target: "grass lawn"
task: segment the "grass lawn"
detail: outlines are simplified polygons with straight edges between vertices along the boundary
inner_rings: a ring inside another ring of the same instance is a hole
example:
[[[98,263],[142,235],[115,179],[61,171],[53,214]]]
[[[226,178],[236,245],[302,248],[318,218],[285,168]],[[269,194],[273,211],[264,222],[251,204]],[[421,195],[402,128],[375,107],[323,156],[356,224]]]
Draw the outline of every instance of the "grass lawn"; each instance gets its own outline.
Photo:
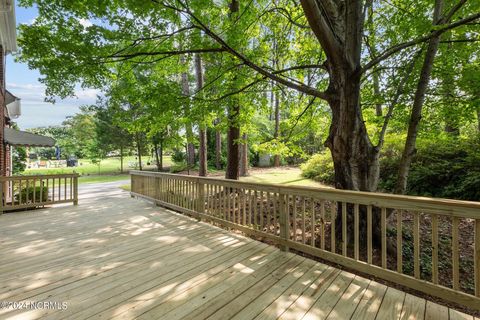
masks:
[[[51,168],[34,168],[25,170],[24,175],[60,174],[69,173],[80,173],[79,183],[93,183],[110,182],[129,179],[128,171],[136,168],[128,164],[136,164],[135,156],[124,157],[124,173],[120,174],[120,158],[114,157],[102,160],[99,165],[91,163],[91,161],[86,159],[78,159],[79,167]],[[144,163],[151,162],[151,164],[145,166],[145,169],[151,169],[155,168],[154,160],[144,156],[142,159]],[[168,167],[172,164],[170,156],[166,156],[163,158],[164,166]]]
[[[301,169],[297,167],[293,167],[283,166],[285,167],[271,168],[249,168],[249,176],[240,178],[241,181],[244,181],[258,183],[266,183],[288,185],[292,185],[316,187],[329,187],[321,183],[301,176]],[[209,171],[209,177],[218,178],[222,179],[225,175],[225,171]],[[198,171],[191,170],[189,175],[198,175]],[[181,172],[181,174],[187,174],[186,170],[185,172]]]
[[[301,172],[300,168],[294,167],[282,167],[278,168],[254,168],[250,169],[250,175],[247,177],[243,177],[239,180],[243,181],[259,183],[270,183],[286,185],[311,186],[309,187],[325,187],[325,185],[321,183],[301,176]]]

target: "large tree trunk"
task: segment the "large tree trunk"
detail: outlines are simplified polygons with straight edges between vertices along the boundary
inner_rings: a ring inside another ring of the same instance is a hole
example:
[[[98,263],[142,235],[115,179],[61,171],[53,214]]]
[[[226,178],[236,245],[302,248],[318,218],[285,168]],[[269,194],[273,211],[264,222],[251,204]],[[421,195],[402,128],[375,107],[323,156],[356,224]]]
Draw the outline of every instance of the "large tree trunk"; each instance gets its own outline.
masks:
[[[332,112],[332,120],[328,137],[325,144],[331,151],[334,164],[335,176],[335,188],[344,189],[366,191],[376,191],[379,178],[379,152],[370,141],[362,115],[360,104],[360,94],[361,66],[360,62],[363,30],[363,1],[351,0],[340,2],[317,0],[300,0],[309,24],[325,52],[327,59],[324,65],[330,77],[330,82],[327,91],[327,100]],[[348,205],[347,222],[347,232],[350,243],[353,233],[353,210]],[[373,217],[373,235],[376,243],[380,235],[379,224],[379,216],[375,210]],[[366,237],[366,219],[361,219],[360,231],[361,239]],[[338,227],[342,225],[342,214],[340,210],[336,220]],[[341,238],[341,227],[337,228],[336,238]],[[361,211],[362,217],[366,209],[361,205]]]
[[[199,176],[207,176],[207,135],[206,131],[205,122],[202,120],[199,126]],[[197,91],[200,91],[203,87],[203,73],[201,56],[197,53],[195,56],[195,68],[197,84]]]
[[[120,149],[120,173],[123,173],[124,171],[123,161],[124,159],[124,149],[123,144],[121,144]]]
[[[414,98],[405,145],[400,162],[397,182],[395,190],[395,193],[402,194],[406,192],[409,173],[412,160],[416,152],[416,141],[424,103],[426,91],[428,87],[435,57],[437,53],[440,40],[440,36],[430,38],[422,67]],[[437,25],[443,6],[443,0],[437,0],[435,6],[433,22]]]
[[[163,171],[163,139],[161,139],[159,145],[159,171]]]
[[[137,152],[138,158],[139,170],[143,170],[142,165],[141,148],[142,150],[140,139],[141,141],[139,133],[136,133],[136,140]]]
[[[186,154],[187,166],[190,168],[195,165],[195,155],[194,138],[192,124],[189,120],[185,125],[186,134],[187,142]],[[188,78],[188,74],[184,71],[181,75],[182,91],[183,96],[188,97],[190,94],[190,90]],[[187,100],[185,100],[184,110],[184,114],[186,118],[190,118],[190,107]],[[183,65],[187,63],[184,55],[180,56],[180,61]]]
[[[228,108],[228,124],[229,122],[227,137],[227,166],[225,176],[226,179],[232,179],[239,180],[239,149],[238,140],[240,137],[240,129],[238,123],[238,117],[240,110],[240,106],[236,103]]]
[[[479,133],[480,131],[480,109],[478,109],[477,112],[477,116],[478,128]]]
[[[199,144],[200,142],[199,149],[199,176],[207,176],[207,135],[206,130],[207,129],[203,128],[199,130]]]
[[[278,92],[276,94],[275,92],[275,97],[274,118],[275,122],[274,133],[274,139],[278,141],[280,130],[280,101]],[[279,167],[280,165],[280,155],[275,153],[274,158],[274,167]]]
[[[240,169],[239,167],[240,172],[240,176],[244,177],[249,175],[248,174],[248,144],[247,139],[248,141],[247,134],[243,132],[242,139],[242,143],[240,147]]]
[[[154,147],[155,157],[156,161],[157,171],[162,171],[161,157],[161,153],[159,156],[159,144],[155,139],[154,143]]]
[[[444,131],[452,136],[457,137],[460,135],[460,129],[459,122],[457,117],[451,115],[455,114],[455,110],[458,106],[452,98],[454,97],[455,83],[454,73],[455,67],[454,62],[448,61],[446,67],[447,71],[442,74],[442,89],[444,97],[445,104],[446,104],[444,108],[447,108],[448,112],[444,112],[445,116],[445,124]],[[447,51],[451,51],[453,47],[451,42],[447,44]],[[451,40],[451,33],[447,33],[448,37],[447,40]]]
[[[222,143],[221,132],[219,128],[218,127],[219,120],[218,118],[215,122],[216,127],[215,132],[215,163],[217,171],[222,169],[221,152],[222,154]]]
[[[238,99],[234,99],[231,103],[228,108],[228,116],[227,114],[228,122],[227,145],[227,166],[225,176],[226,179],[232,179],[239,180],[239,148],[238,141],[240,137],[240,126],[238,122],[239,118],[240,110],[240,105]],[[230,7],[230,18],[233,20],[235,16],[239,11],[239,0],[231,0]]]
[[[375,99],[377,99],[379,98],[381,94],[379,82],[379,76],[377,72],[375,72],[372,77],[373,77],[373,83]],[[380,117],[383,116],[382,104],[381,103],[377,101],[375,104],[376,116]]]

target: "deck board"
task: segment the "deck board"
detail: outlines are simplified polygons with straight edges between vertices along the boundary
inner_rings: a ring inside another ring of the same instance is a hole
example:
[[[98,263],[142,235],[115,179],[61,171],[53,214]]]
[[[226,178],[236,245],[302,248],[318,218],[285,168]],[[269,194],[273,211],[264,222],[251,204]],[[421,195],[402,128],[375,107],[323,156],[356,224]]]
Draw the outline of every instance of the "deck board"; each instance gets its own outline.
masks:
[[[46,301],[67,302],[67,310],[23,310],[0,309],[0,319],[188,319],[284,319],[288,320],[299,319],[473,319],[473,317],[361,277],[291,253],[285,253],[273,247],[155,206],[143,200],[133,199],[125,192],[111,184],[97,185],[80,190],[80,206],[59,206],[40,210],[3,214],[0,218],[0,301]]]

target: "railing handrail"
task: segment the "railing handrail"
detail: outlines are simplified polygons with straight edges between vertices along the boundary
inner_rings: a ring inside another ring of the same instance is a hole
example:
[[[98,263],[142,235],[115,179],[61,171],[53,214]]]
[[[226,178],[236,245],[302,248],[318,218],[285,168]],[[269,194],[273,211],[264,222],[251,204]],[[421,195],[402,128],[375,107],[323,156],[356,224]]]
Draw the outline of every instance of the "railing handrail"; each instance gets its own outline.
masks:
[[[202,177],[179,174],[147,171],[131,170],[130,174],[149,176],[166,176],[176,179],[186,179],[192,181],[215,183],[221,185],[247,187],[260,187],[266,191],[294,194],[297,195],[313,195],[317,197],[323,197],[327,200],[342,201],[353,201],[362,205],[371,205],[379,207],[387,207],[395,209],[413,210],[465,218],[480,219],[480,202],[439,198],[435,198],[418,196],[398,195],[385,193],[344,190],[325,187],[295,186],[288,186],[272,183],[248,182],[229,179],[222,179],[211,177]]]
[[[38,207],[52,204],[73,202],[74,206],[78,204],[78,183],[79,173],[64,173],[62,174],[22,175],[16,176],[0,177],[0,214],[5,211]],[[57,184],[54,182],[58,180]]]
[[[480,203],[468,201],[430,198],[341,190],[318,187],[288,186],[276,184],[244,182],[233,180],[133,170],[131,174],[131,195],[146,198],[162,206],[191,215],[200,220],[208,221],[255,236],[270,240],[284,250],[290,248],[427,293],[480,310]],[[474,293],[470,294],[461,288],[460,273],[460,221],[465,224],[463,228],[472,238],[473,252],[462,258],[473,262],[473,278]],[[439,248],[446,245],[440,242],[441,236],[451,239],[452,264],[451,271],[451,288],[444,279],[439,283],[440,263]],[[424,246],[431,248],[431,280],[422,276],[422,264],[421,253]],[[405,260],[410,262],[409,271],[404,272],[404,246],[410,247],[411,253]],[[396,243],[397,253],[389,253],[387,249],[387,239]],[[374,227],[377,244],[379,250],[373,249]],[[395,234],[386,233],[390,224]],[[421,223],[425,223],[425,232],[421,233]],[[389,257],[393,258],[395,265],[389,265]],[[360,245],[367,250],[360,253]]]
[[[4,177],[6,176],[0,176],[0,182],[10,181],[19,180],[36,179],[57,178],[62,178],[79,177],[79,173],[68,173],[64,174],[51,174],[31,175],[22,175],[10,176]]]

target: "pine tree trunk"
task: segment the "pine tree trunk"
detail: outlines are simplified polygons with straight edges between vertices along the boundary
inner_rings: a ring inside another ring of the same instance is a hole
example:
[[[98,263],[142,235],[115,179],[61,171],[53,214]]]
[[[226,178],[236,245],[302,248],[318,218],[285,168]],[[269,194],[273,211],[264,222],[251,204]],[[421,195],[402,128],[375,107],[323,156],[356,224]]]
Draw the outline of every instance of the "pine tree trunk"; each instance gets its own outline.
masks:
[[[161,139],[159,145],[159,171],[163,171],[163,139]]]
[[[408,179],[411,163],[416,152],[416,140],[420,122],[426,93],[429,83],[435,57],[437,53],[440,40],[439,35],[430,39],[425,56],[415,94],[414,100],[410,117],[408,130],[404,150],[400,162],[397,182],[395,190],[395,193],[402,194],[406,193]],[[443,0],[437,0],[435,5],[434,24],[436,24],[439,19],[443,6]]]
[[[242,143],[240,147],[240,176],[244,177],[249,175],[248,174],[248,138],[246,133],[243,133],[242,138]]]
[[[207,176],[207,134],[206,129],[204,123],[200,123],[199,126],[199,168],[199,176]],[[197,84],[197,93],[203,88],[203,72],[201,56],[197,53],[195,56],[195,68]]]
[[[124,157],[123,143],[120,147],[120,173],[123,173],[124,171],[123,163]]]
[[[275,93],[275,99],[274,118],[275,122],[274,135],[274,139],[278,141],[280,128],[280,104],[279,97],[278,93]],[[274,158],[274,167],[279,167],[280,165],[280,155],[275,153]]]
[[[157,142],[155,140],[154,145],[155,157],[156,159],[157,171],[161,171],[159,155],[159,147]]]
[[[373,75],[373,79],[374,93],[376,100],[381,95],[379,81],[379,77],[378,73],[374,73]],[[376,112],[376,116],[379,117],[383,116],[382,104],[378,102],[376,102],[375,107]]]
[[[478,128],[479,133],[480,131],[480,109],[478,110],[477,111],[477,116]]]
[[[192,123],[188,121],[185,125],[186,134],[187,142],[187,153],[186,157],[188,169],[189,168],[193,167],[195,164],[195,148],[193,143],[194,139]],[[183,96],[188,97],[190,94],[190,90],[188,78],[188,74],[184,71],[181,75],[182,91]],[[187,119],[190,115],[190,107],[187,102],[185,102],[184,109],[184,114]],[[185,57],[183,54],[180,58],[181,64],[187,64]]]
[[[233,99],[233,100],[228,107],[227,116],[228,121],[227,144],[227,166],[225,174],[225,179],[230,179],[239,180],[239,146],[238,141],[240,137],[240,126],[238,122],[240,113],[240,105],[238,99]],[[240,5],[238,0],[231,0],[229,7],[230,7],[230,19],[234,20],[236,14],[238,14]]]
[[[215,163],[217,171],[222,169],[221,152],[222,154],[222,144],[221,131],[217,128],[216,127],[215,136]],[[217,118],[216,123],[218,126],[218,120]]]
[[[453,101],[452,97],[454,96],[455,85],[454,70],[454,66],[447,62],[447,71],[443,74],[442,83],[442,88],[446,104],[445,108],[447,108],[449,112],[446,112],[445,120],[445,124],[444,131],[454,137],[458,137],[460,134],[459,122],[457,117],[450,115],[455,113],[455,109],[459,106]],[[447,44],[447,50],[450,51],[453,47],[451,42]],[[447,33],[448,37],[449,38],[445,40],[451,40],[451,33]]]
[[[143,169],[142,166],[141,147],[140,137],[138,133],[136,133],[136,138],[137,152],[138,158],[139,170],[141,171]]]
[[[207,136],[206,129],[200,129],[199,132],[199,144],[200,142],[199,149],[199,176],[207,176]]]

